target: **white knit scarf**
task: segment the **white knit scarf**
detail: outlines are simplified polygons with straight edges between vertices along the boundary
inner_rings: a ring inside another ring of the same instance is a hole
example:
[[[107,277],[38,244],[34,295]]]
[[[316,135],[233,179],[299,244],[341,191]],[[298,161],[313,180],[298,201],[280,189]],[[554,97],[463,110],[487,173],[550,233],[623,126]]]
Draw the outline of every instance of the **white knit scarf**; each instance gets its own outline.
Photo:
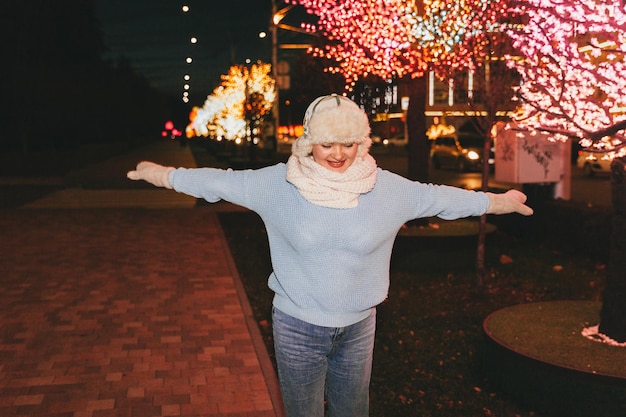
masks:
[[[375,186],[377,168],[375,159],[367,152],[363,157],[358,156],[349,168],[343,173],[333,171],[315,162],[312,156],[299,157],[292,154],[287,162],[287,168],[286,179],[295,186],[307,201],[320,206],[332,208],[352,208],[357,206],[359,195],[368,192]]]

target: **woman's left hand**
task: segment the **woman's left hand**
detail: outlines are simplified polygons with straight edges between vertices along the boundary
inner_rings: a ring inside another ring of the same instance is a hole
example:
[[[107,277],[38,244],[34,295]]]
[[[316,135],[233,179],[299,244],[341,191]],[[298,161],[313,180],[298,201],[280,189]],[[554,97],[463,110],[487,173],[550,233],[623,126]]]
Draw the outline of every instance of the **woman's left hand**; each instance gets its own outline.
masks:
[[[518,213],[528,217],[534,213],[533,209],[524,204],[528,197],[523,193],[514,189],[512,189],[502,194],[497,194],[488,192],[489,200],[490,204],[485,214],[501,214]]]

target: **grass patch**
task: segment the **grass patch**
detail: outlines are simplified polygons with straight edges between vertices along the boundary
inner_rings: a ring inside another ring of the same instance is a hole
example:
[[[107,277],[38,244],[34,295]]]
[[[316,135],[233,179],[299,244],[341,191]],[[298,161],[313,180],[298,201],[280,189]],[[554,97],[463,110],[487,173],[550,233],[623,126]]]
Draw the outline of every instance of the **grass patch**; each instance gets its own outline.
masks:
[[[486,323],[487,331],[498,342],[515,351],[533,358],[553,364],[594,374],[608,375],[626,378],[626,367],[617,365],[626,363],[626,349],[581,337],[581,329],[598,324],[601,303],[589,301],[559,301],[557,302],[540,302],[513,306],[500,310],[489,317]]]
[[[447,237],[476,236],[479,231],[479,221],[474,219],[461,219],[449,221],[438,219],[429,219],[427,225],[419,226],[411,226],[402,228],[399,233],[400,236],[431,237]],[[487,234],[495,232],[496,228],[493,224],[487,223],[485,229]]]

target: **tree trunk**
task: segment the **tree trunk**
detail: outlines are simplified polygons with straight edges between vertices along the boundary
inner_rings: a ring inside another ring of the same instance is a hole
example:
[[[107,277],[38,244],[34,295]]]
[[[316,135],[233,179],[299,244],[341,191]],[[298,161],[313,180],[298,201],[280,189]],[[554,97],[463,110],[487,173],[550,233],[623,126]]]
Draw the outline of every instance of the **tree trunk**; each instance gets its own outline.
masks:
[[[610,247],[610,257],[607,272],[605,288],[603,294],[603,302],[600,314],[599,332],[619,342],[626,342],[626,230],[626,157],[614,159],[611,165],[611,186],[613,213],[612,218],[612,227]]]
[[[479,224],[477,248],[476,269],[477,281],[477,285],[479,289],[483,287],[486,273],[485,263],[486,239],[487,214],[482,214],[479,220]],[[491,136],[490,131],[488,128],[487,131],[484,135],[485,139],[483,150],[483,160],[482,175],[481,190],[487,192],[488,190],[488,183],[490,171],[489,160],[491,149]]]
[[[427,95],[427,78],[425,75],[410,81],[409,86],[409,105],[406,118],[408,133],[407,157],[408,161],[408,175],[409,179],[422,182],[428,182],[429,153],[430,148],[426,132],[425,103]]]
[[[409,81],[409,106],[407,110],[406,121],[408,138],[407,149],[407,158],[408,178],[415,181],[428,182],[430,144],[426,135],[426,125],[425,108],[428,83],[426,75]],[[414,219],[408,222],[406,226],[415,227],[428,226],[428,219]]]

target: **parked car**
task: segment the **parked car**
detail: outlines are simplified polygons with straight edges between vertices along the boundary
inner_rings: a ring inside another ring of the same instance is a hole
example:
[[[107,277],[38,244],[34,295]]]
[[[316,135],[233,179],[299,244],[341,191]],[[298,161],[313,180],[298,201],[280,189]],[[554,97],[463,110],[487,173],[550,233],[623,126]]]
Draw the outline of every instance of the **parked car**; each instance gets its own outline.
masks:
[[[593,152],[582,150],[578,151],[577,166],[582,169],[585,174],[589,176],[592,176],[598,173],[606,174],[610,173],[610,166],[615,154],[611,153]]]
[[[483,163],[483,151],[485,138],[475,133],[457,132],[453,134],[441,136],[437,138],[431,143],[430,158],[434,168],[438,169],[445,166],[455,168],[460,172],[464,172],[470,170],[478,170],[482,169]],[[488,162],[492,169],[495,161],[494,154],[494,148],[492,144],[491,153]]]
[[[391,137],[383,138],[381,142],[385,146],[396,146],[394,147],[406,146],[408,142],[404,135],[405,134],[400,134]]]

